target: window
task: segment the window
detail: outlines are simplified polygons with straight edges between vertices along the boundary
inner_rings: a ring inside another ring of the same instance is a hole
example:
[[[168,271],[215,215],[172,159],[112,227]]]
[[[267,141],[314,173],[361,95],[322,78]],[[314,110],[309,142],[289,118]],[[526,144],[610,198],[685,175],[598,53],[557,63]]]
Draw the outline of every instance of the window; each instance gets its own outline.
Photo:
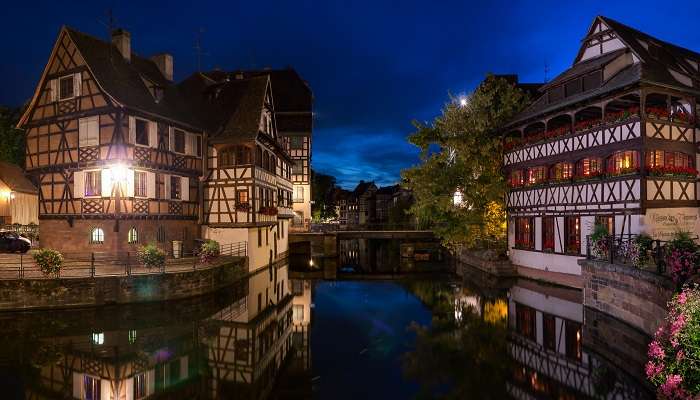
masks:
[[[304,200],[304,188],[299,186],[298,186],[294,188],[294,202],[303,202]]]
[[[100,379],[88,375],[84,375],[83,382],[83,400],[101,400],[101,383]]]
[[[569,179],[573,177],[573,173],[574,167],[572,163],[564,162],[562,163],[558,163],[554,165],[551,169],[550,174],[550,179],[555,180],[565,180]]]
[[[175,129],[174,131],[173,150],[178,153],[185,153],[185,132],[181,131],[182,130]]]
[[[79,119],[79,147],[90,147],[99,145],[99,117],[88,117]]]
[[[146,388],[146,378],[145,373],[140,373],[135,375],[133,379],[134,384],[133,393],[133,398],[137,400],[141,399],[146,397],[147,393]]]
[[[264,169],[269,171],[270,169],[270,159],[269,154],[266,150],[263,154],[263,167]]]
[[[140,119],[135,119],[135,136],[136,144],[145,146],[149,146],[149,141],[148,122]]]
[[[98,171],[85,171],[84,177],[85,175],[84,197],[101,196],[101,171],[97,170]]]
[[[516,187],[521,186],[524,184],[524,175],[522,170],[515,170],[511,172],[510,179],[510,183],[512,187]]]
[[[203,156],[202,155],[202,136],[200,135],[196,135],[195,138],[195,154],[199,157]]]
[[[692,168],[694,164],[691,155],[680,152],[666,152],[658,150],[648,151],[646,160],[647,166],[651,168],[669,167]]]
[[[147,197],[147,176],[146,172],[142,171],[134,171],[134,197]]]
[[[292,174],[298,174],[296,175],[303,174],[303,166],[302,161],[298,160],[297,161],[293,161],[292,166]]]
[[[236,149],[236,161],[237,165],[243,165],[250,164],[251,162],[251,155],[250,148],[246,146],[237,146]]]
[[[74,75],[68,75],[59,79],[59,100],[63,100],[72,98],[75,96],[74,89],[75,88],[74,83]]]
[[[218,167],[226,167],[235,165],[234,152],[234,148],[231,147],[223,149],[219,152],[218,163]]]
[[[128,232],[128,242],[129,244],[133,244],[138,243],[138,233],[135,227],[132,227]]]
[[[596,216],[595,219],[595,225],[601,225],[605,227],[606,227],[608,234],[614,234],[615,230],[614,222],[615,220],[614,216]]]
[[[542,166],[538,166],[540,167],[535,167],[528,169],[527,183],[530,185],[538,184],[544,182],[546,179],[546,167]]]
[[[293,305],[293,321],[298,322],[299,322],[303,321],[304,317],[304,306],[302,305],[296,304],[298,305]]]
[[[166,241],[166,233],[164,227],[161,225],[157,227],[156,236],[157,241],[161,243],[165,243]]]
[[[607,167],[609,172],[618,174],[634,172],[638,167],[638,157],[636,151],[621,151],[615,153],[608,158],[608,163]]]
[[[99,228],[93,228],[90,234],[90,243],[93,244],[103,244],[104,242],[104,233],[103,229]]]
[[[578,216],[569,216],[564,218],[565,226],[565,239],[566,253],[575,254],[580,254],[580,220]]]
[[[664,153],[665,152],[656,150],[657,151],[649,151],[647,154],[647,166],[650,167],[663,167],[664,165]]]
[[[303,280],[295,279],[291,280],[292,284],[292,291],[294,296],[299,296],[303,295],[303,284],[304,284]]]
[[[248,360],[248,353],[249,341],[246,339],[237,339],[235,342],[235,356],[236,360],[240,360],[244,361]]]
[[[237,204],[247,204],[248,202],[248,191],[246,190],[239,190],[237,193]]]
[[[262,154],[263,154],[262,150],[260,146],[257,146],[256,149],[256,158],[255,163],[258,167],[262,167]]]
[[[534,228],[533,219],[528,217],[520,217],[515,219],[515,243],[516,247],[528,249],[532,249],[534,246],[534,242],[533,238]]]
[[[170,185],[171,191],[170,195],[171,199],[181,199],[182,192],[181,183],[181,178],[178,176],[171,176],[170,179]]]
[[[536,340],[536,312],[533,308],[516,303],[516,331],[523,336],[532,340]]]
[[[301,136],[292,136],[290,139],[290,149],[302,149],[303,147],[304,138]]]
[[[104,333],[100,332],[101,333],[93,333],[92,336],[92,343],[96,345],[103,345],[104,343]]]
[[[555,251],[555,217],[542,217],[542,251]]]
[[[584,158],[578,162],[577,169],[577,176],[582,177],[593,177],[599,175],[602,171],[602,160],[599,158]]]
[[[565,320],[565,345],[566,353],[567,357],[578,360],[580,360],[582,355],[582,337],[581,324],[573,321]]]
[[[258,302],[258,306],[257,308],[259,313],[261,311],[262,307],[262,293],[258,293],[258,297],[257,298]]]
[[[543,313],[543,344],[545,349],[552,350],[556,350],[556,318],[552,315]]]

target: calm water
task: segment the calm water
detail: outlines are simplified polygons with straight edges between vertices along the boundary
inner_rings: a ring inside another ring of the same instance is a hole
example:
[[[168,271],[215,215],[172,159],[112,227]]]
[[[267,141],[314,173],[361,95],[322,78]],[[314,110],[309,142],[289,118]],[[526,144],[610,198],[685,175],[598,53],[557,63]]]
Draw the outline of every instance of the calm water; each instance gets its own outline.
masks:
[[[443,274],[433,277],[407,273],[390,280],[368,280],[367,267],[359,266],[363,273],[352,278],[353,271],[338,275],[343,280],[321,280],[281,268],[276,275],[264,271],[223,292],[193,300],[159,304],[66,311],[0,314],[0,384],[3,399],[26,398],[136,399],[144,397],[186,399],[383,399],[438,398],[464,399],[541,398],[573,399],[582,398],[638,399],[653,398],[641,377],[647,338],[625,325],[581,307],[581,292],[522,280],[497,280],[473,271],[465,279]],[[424,272],[434,265],[429,262],[409,263],[411,269]]]

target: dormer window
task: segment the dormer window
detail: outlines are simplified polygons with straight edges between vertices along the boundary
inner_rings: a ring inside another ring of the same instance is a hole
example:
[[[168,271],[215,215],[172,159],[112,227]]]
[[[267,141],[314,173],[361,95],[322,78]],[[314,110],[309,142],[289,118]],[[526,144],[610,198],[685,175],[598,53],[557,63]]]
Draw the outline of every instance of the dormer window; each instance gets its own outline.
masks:
[[[164,94],[164,89],[161,87],[157,86],[153,86],[152,93],[153,96],[156,102],[160,102],[163,98]]]

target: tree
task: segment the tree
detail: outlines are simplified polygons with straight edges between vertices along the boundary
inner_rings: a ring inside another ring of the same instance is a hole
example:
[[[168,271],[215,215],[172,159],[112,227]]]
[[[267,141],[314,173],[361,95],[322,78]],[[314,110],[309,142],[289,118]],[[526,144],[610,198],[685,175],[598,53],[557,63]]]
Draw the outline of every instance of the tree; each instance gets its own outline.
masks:
[[[17,129],[16,125],[21,115],[21,110],[18,108],[11,108],[0,106],[0,160],[12,163],[23,167],[25,162],[25,138],[24,131]]]
[[[504,198],[506,190],[506,183],[502,173],[503,146],[500,135],[502,127],[527,104],[527,95],[505,79],[490,74],[467,98],[451,99],[444,107],[441,114],[430,125],[413,121],[417,131],[409,136],[409,142],[421,149],[421,164],[402,171],[404,186],[413,191],[416,201],[409,211],[421,222],[430,221],[434,231],[448,247],[463,245],[470,247],[499,247],[505,245],[506,231]],[[461,193],[461,202],[456,202],[455,192]]]
[[[312,171],[312,194],[313,192],[312,216],[315,221],[321,221],[327,219],[336,217],[336,213],[334,205],[330,197],[337,186],[335,177],[330,175],[325,174]]]

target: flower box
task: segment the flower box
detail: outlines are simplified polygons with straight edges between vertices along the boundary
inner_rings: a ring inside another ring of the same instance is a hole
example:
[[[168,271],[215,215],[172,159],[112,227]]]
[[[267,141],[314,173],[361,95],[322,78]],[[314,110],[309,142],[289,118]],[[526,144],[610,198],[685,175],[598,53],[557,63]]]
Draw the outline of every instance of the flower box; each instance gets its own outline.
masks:
[[[648,172],[649,176],[663,177],[664,176],[691,179],[697,176],[698,172],[697,169],[690,167],[682,167],[662,166],[657,167],[649,167]]]

